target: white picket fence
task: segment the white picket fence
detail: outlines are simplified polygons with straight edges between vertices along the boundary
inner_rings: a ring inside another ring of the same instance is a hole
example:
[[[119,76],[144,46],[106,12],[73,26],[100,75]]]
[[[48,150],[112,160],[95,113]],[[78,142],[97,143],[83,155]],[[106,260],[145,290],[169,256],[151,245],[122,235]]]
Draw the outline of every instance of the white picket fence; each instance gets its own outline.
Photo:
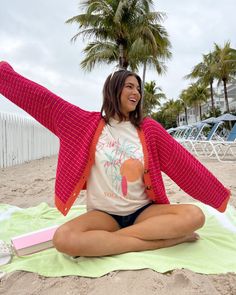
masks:
[[[39,159],[43,157],[54,155],[58,153],[59,145],[59,141],[57,137],[33,119],[15,114],[5,113],[0,113],[0,168],[3,168],[26,162],[32,160]]]

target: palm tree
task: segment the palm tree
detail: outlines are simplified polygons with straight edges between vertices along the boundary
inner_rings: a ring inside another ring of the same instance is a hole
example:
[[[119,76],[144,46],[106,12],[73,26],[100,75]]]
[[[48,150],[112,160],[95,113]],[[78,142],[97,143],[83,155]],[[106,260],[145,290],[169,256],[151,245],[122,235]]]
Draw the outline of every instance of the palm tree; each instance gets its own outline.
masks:
[[[155,81],[148,82],[146,82],[144,86],[144,98],[143,111],[145,116],[150,116],[152,112],[152,111],[156,106],[160,106],[160,100],[166,98],[165,94],[162,91],[161,87],[157,87]]]
[[[228,99],[227,88],[227,83],[231,82],[235,77],[236,73],[236,49],[231,48],[230,46],[230,42],[226,42],[224,46],[225,47],[221,47],[215,43],[214,46],[214,52],[213,52],[216,63],[217,69],[216,76],[218,79],[218,84],[222,81],[223,81],[224,93],[226,105],[226,108],[227,112],[230,112]]]
[[[150,9],[146,9],[141,17],[137,18],[137,25],[136,23],[137,31],[130,37],[133,39],[131,43],[132,44],[129,52],[130,54],[130,65],[132,70],[136,71],[140,65],[143,65],[143,85],[145,82],[146,70],[147,66],[152,67],[159,73],[157,74],[162,74],[166,72],[166,67],[164,63],[167,59],[171,58],[171,53],[169,49],[171,46],[167,33],[164,27],[158,24],[162,22],[165,15],[164,13],[156,12],[151,12]]]
[[[212,113],[215,114],[214,94],[213,87],[213,83],[216,76],[216,70],[217,68],[214,54],[211,53],[203,55],[203,60],[195,66],[194,67],[191,73],[185,76],[185,78],[190,79],[194,78],[192,79],[198,78],[197,82],[201,84],[209,85],[210,87],[211,101],[212,109]]]
[[[96,42],[91,42],[87,45],[83,51],[86,55],[86,57],[82,60],[81,65],[82,68],[86,70],[91,71],[97,63],[107,62],[105,63],[110,64],[111,64],[115,62],[119,59],[119,52],[116,43],[109,41],[104,42],[100,41],[94,41]]]
[[[84,2],[80,6],[86,12],[76,16],[75,16],[67,20],[66,23],[79,23],[79,32],[71,40],[76,41],[78,37],[82,35],[87,38],[95,37],[96,41],[111,41],[115,42],[119,50],[119,64],[120,68],[127,68],[127,54],[126,50],[128,42],[129,33],[127,29],[127,25],[131,23],[133,14],[126,10],[129,6],[128,1],[97,1],[89,0]]]
[[[106,62],[110,63],[119,60],[119,68],[127,68],[130,62],[130,53],[135,47],[135,43],[142,41],[145,46],[148,44],[149,49],[148,54],[157,58],[163,52],[170,46],[166,30],[158,23],[164,19],[164,14],[160,12],[151,12],[150,7],[154,1],[150,0],[106,0],[100,1],[92,0],[88,0],[83,3],[82,7],[85,9],[85,13],[70,18],[67,23],[79,23],[79,32],[71,39],[75,42],[80,35],[88,38],[95,37],[95,40],[87,45],[84,51],[87,55],[85,59],[81,62],[83,68],[91,70],[97,62]]]
[[[199,110],[200,120],[202,120],[202,110],[201,105],[202,103],[207,101],[207,100],[210,96],[209,90],[206,86],[206,85],[198,83],[192,83],[186,90],[186,94],[188,97],[189,104],[197,108],[198,106]]]
[[[164,117],[166,122],[167,122],[166,127],[171,127],[175,126],[177,121],[179,125],[179,116],[180,112],[181,112],[179,103],[175,103],[177,102],[173,99],[170,99],[162,105],[161,110],[160,110]],[[167,123],[171,122],[170,123],[170,124]]]
[[[180,115],[184,107],[183,102],[180,100],[175,100],[174,103],[174,110],[176,114],[177,125],[180,126]]]
[[[130,67],[132,71],[137,71],[139,67],[139,66],[143,66],[143,84],[145,84],[146,74],[147,67],[154,68],[159,75],[161,75],[165,73],[167,69],[165,62],[167,59],[171,58],[171,53],[168,48],[170,47],[170,43],[169,43],[168,39],[163,37],[161,41],[157,40],[158,49],[157,51],[153,51],[150,44],[146,43],[140,38],[134,41],[130,49],[129,53]]]
[[[188,90],[182,90],[182,91],[179,97],[180,103],[180,105],[181,103],[185,113],[185,121],[188,126],[188,112],[187,108],[189,104],[189,97],[187,91]]]

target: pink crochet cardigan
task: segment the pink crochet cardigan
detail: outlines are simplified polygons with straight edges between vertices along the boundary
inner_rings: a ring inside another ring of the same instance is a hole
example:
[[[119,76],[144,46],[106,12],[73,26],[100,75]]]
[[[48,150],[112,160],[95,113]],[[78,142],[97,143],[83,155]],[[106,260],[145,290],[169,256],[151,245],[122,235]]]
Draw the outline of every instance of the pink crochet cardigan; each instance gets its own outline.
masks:
[[[43,125],[60,138],[60,148],[57,169],[55,187],[55,205],[65,216],[73,204],[79,193],[84,187],[94,161],[96,145],[105,123],[99,112],[94,112],[86,111],[62,99],[43,87],[27,79],[15,72],[9,64],[5,62],[0,62],[0,93],[27,112]],[[225,210],[230,194],[229,190],[222,185],[207,169],[174,139],[170,136],[160,124],[149,118],[145,118],[138,133],[142,143],[144,154],[144,180],[148,197],[158,204],[169,204],[161,173],[162,170],[187,193],[196,199],[221,211]]]

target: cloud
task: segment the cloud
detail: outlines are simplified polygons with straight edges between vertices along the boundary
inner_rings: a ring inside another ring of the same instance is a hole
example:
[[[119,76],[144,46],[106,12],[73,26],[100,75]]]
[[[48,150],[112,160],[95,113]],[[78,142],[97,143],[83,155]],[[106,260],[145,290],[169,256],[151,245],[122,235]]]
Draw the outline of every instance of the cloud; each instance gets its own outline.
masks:
[[[168,72],[166,76],[156,78],[158,82],[162,85],[164,90],[169,98],[177,98],[182,89],[186,87],[190,82],[183,79],[183,77],[191,71],[194,66],[201,61],[202,55],[207,53],[213,50],[214,41],[215,42],[222,45],[230,39],[232,47],[236,48],[236,39],[234,30],[236,26],[235,11],[235,0],[225,0],[224,4],[219,1],[204,0],[198,1],[193,1],[183,0],[179,2],[160,0],[155,1],[155,8],[160,11],[165,11],[167,15],[167,18],[164,24],[169,34],[172,47],[173,58],[168,64]]]
[[[36,1],[26,0],[16,1],[1,0],[0,17],[1,21],[0,32],[0,60],[8,60],[18,72],[43,85],[65,99],[83,108],[91,110],[100,110],[102,98],[102,88],[106,77],[113,70],[113,66],[100,65],[90,73],[85,73],[80,67],[80,63],[83,57],[82,51],[87,41],[80,40],[74,44],[69,41],[77,30],[77,26],[65,24],[67,19],[79,13],[78,8],[79,1],[55,0],[46,0]],[[184,0],[180,2],[171,0],[154,1],[156,10],[166,12],[167,18],[164,24],[169,34],[172,45],[173,59],[167,63],[169,72],[164,76],[159,76],[152,70],[148,70],[146,80],[156,80],[158,86],[160,85],[169,98],[177,98],[181,90],[188,85],[189,81],[184,80],[183,77],[190,72],[193,66],[201,60],[201,55],[212,50],[214,41],[222,45],[226,40],[231,40],[232,46],[236,47],[235,30],[236,25],[234,0],[225,0],[223,5],[221,1],[204,0],[194,1]],[[12,106],[8,105],[5,99],[0,101],[0,108],[6,110],[12,110]],[[142,67],[138,73],[142,75]]]

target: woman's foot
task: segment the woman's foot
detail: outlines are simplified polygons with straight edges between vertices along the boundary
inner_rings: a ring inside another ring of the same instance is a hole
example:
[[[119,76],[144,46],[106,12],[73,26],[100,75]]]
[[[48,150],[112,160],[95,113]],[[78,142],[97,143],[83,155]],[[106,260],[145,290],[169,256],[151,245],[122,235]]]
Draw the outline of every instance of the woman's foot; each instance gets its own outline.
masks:
[[[194,232],[190,234],[182,237],[171,239],[161,240],[162,243],[163,241],[163,247],[169,247],[179,244],[187,242],[195,242],[200,239],[200,236],[196,233]],[[161,246],[160,248],[162,248]],[[157,242],[158,244],[158,241]]]

